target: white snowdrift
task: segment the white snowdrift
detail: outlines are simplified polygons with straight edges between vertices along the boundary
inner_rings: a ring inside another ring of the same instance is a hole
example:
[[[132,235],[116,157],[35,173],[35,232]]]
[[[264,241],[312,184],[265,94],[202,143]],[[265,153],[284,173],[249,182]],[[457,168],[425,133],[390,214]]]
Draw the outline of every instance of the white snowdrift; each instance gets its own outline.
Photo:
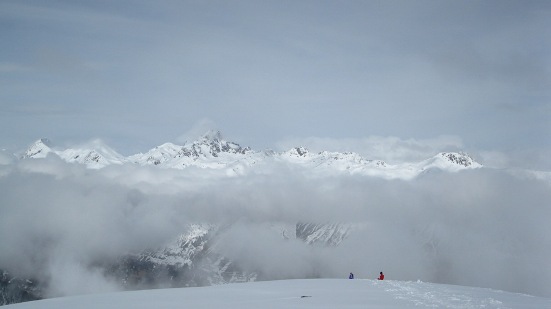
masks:
[[[364,280],[330,279],[314,279],[310,280],[287,280],[232,284],[208,287],[150,290],[56,298],[6,306],[6,309],[17,308],[42,309],[57,308],[131,308],[135,309],[144,308],[237,308],[241,309],[250,308],[504,308],[551,308],[551,299],[488,289],[417,282]]]

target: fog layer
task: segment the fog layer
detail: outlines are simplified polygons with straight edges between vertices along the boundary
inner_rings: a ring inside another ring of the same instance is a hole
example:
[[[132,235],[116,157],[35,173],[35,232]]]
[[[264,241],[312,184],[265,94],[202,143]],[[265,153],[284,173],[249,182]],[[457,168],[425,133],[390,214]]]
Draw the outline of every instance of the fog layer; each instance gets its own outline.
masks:
[[[21,276],[37,277],[50,282],[49,295],[62,295],[117,290],[117,284],[103,277],[101,270],[93,268],[94,262],[162,245],[174,240],[189,223],[208,223],[230,226],[220,236],[216,249],[248,270],[261,272],[264,278],[345,277],[352,271],[359,278],[374,278],[383,270],[389,280],[418,280],[494,288],[551,297],[551,224],[551,191],[547,182],[517,177],[505,171],[486,169],[470,170],[457,173],[429,172],[412,181],[391,181],[374,178],[350,176],[314,177],[302,170],[265,167],[263,172],[239,177],[219,176],[202,169],[172,170],[124,165],[95,170],[48,158],[20,161],[15,164],[0,166],[0,268]],[[278,225],[294,226],[298,222],[328,223],[338,222],[352,225],[349,236],[338,247],[310,246],[296,239],[285,239],[269,226]]]

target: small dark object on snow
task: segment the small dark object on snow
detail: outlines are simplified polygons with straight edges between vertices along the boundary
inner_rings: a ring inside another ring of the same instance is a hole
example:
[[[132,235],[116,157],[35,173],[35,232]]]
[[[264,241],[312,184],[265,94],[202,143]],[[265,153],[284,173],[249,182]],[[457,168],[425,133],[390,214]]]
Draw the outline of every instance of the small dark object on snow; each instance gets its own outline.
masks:
[[[313,296],[307,296],[303,295],[303,296],[300,297],[302,298],[311,297]]]

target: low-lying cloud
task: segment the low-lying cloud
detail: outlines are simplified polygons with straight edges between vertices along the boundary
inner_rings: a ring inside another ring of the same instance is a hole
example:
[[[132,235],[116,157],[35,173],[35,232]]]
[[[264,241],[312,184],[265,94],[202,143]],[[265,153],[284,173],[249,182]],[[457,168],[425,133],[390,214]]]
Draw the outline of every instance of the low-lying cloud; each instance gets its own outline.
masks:
[[[174,170],[127,165],[109,166],[100,170],[91,170],[53,158],[20,161],[0,168],[0,268],[21,276],[30,276],[50,280],[49,295],[66,295],[120,289],[117,285],[92,266],[95,262],[162,245],[174,240],[189,223],[208,223],[230,226],[221,233],[215,249],[247,270],[260,272],[262,279],[317,277],[345,277],[352,271],[359,278],[374,278],[383,270],[389,279],[426,281],[488,287],[551,297],[551,270],[548,266],[551,258],[551,215],[549,182],[534,179],[520,178],[504,171],[483,168],[454,173],[432,171],[411,181],[387,180],[362,176],[340,176],[317,178],[301,170],[280,167],[244,176],[230,177],[197,168]],[[350,235],[337,247],[310,246],[296,239],[285,239],[270,226],[279,225],[293,226],[298,222],[326,223],[331,221],[351,225]]]

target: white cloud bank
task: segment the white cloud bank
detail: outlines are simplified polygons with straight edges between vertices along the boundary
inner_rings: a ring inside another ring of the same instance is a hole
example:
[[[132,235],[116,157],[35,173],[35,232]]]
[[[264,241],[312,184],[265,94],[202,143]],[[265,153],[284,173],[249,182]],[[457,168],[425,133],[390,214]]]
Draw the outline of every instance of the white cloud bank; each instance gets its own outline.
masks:
[[[171,170],[125,165],[107,167],[101,170],[91,170],[53,158],[20,161],[14,164],[0,166],[0,267],[21,275],[50,278],[50,295],[64,295],[117,289],[116,284],[101,276],[99,271],[90,266],[96,261],[159,245],[174,239],[187,223],[204,222],[234,225],[221,236],[225,239],[218,246],[218,250],[250,270],[261,270],[264,278],[343,277],[352,271],[360,278],[373,278],[381,269],[392,279],[417,280],[488,287],[551,297],[551,272],[548,265],[551,256],[551,216],[549,183],[535,179],[521,178],[499,170],[481,169],[452,173],[429,173],[412,181],[386,180],[367,177],[347,176],[319,178],[306,177],[299,171],[276,169],[266,173],[231,178],[211,177],[202,169]],[[296,241],[287,241],[263,228],[273,223],[292,225],[298,222],[346,222],[355,226],[349,237],[337,248],[311,247]]]

